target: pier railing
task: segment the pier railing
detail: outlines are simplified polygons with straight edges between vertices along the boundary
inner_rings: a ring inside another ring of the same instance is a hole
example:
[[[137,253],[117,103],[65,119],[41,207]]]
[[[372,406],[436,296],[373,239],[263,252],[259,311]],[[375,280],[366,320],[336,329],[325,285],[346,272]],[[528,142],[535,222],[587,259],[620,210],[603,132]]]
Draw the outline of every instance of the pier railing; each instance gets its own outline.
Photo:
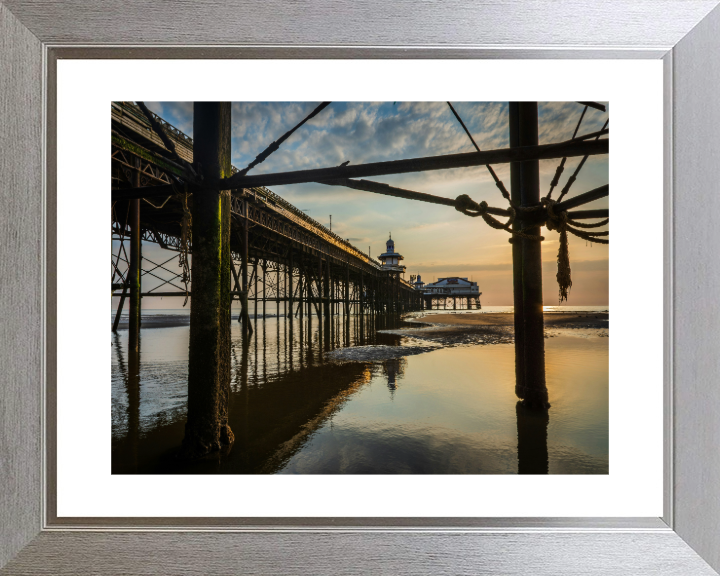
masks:
[[[292,204],[266,187],[255,187],[240,191],[263,200],[265,204],[318,235],[328,242],[341,246],[356,257],[381,270],[380,263],[368,255]],[[168,150],[160,139],[153,131],[149,122],[137,105],[130,101],[112,102],[112,118],[126,128],[135,132],[152,141],[155,146]],[[193,162],[192,146],[193,139],[171,124],[156,114],[151,112],[152,116],[160,123],[167,134],[176,143],[176,150],[182,159]],[[241,171],[236,167],[232,166],[233,175]]]

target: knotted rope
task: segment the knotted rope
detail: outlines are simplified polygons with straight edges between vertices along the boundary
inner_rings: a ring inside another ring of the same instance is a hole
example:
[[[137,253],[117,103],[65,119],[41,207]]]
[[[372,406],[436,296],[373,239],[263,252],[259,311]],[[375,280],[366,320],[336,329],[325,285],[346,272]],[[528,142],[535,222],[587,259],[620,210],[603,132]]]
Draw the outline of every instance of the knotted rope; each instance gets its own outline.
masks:
[[[191,281],[189,259],[192,229],[192,215],[188,205],[188,201],[189,193],[187,184],[185,183],[183,193],[179,193],[176,197],[180,201],[183,212],[182,219],[180,223],[181,227],[179,265],[182,270],[181,282],[183,282],[185,289],[185,298],[183,308],[187,304],[189,297],[188,285]],[[180,184],[179,182],[173,182],[173,186],[176,192]]]
[[[464,194],[457,197],[455,201],[455,209],[464,214],[471,217],[482,217],[485,222],[492,228],[505,231],[516,237],[530,240],[543,241],[544,237],[537,235],[527,233],[525,228],[519,230],[513,229],[511,227],[516,217],[516,209],[512,205],[507,209],[510,214],[508,221],[504,223],[495,218],[487,212],[488,208],[487,202],[483,201],[479,204],[475,202],[467,195]]]
[[[610,244],[608,240],[599,237],[609,235],[609,231],[591,232],[577,228],[593,229],[609,224],[609,218],[596,223],[587,224],[576,221],[568,217],[567,211],[555,212],[555,207],[559,202],[547,197],[541,198],[541,204],[531,207],[515,207],[511,205],[508,209],[509,217],[507,221],[503,223],[488,213],[489,206],[484,200],[479,203],[473,201],[468,195],[464,194],[457,197],[454,204],[456,210],[470,217],[482,217],[486,224],[495,229],[503,230],[512,235],[511,242],[518,238],[536,241],[544,241],[544,236],[529,233],[530,229],[537,228],[542,223],[535,223],[531,226],[519,229],[512,228],[518,212],[525,213],[530,213],[542,210],[546,211],[545,224],[549,230],[557,230],[559,234],[559,249],[557,259],[558,270],[556,276],[559,288],[559,301],[567,300],[572,283],[569,253],[568,232],[580,238],[593,243]]]
[[[596,237],[609,235],[609,231],[593,232],[587,232],[573,228],[570,224],[584,228],[596,228],[609,223],[609,218],[597,223],[589,224],[580,223],[569,218],[565,210],[556,215],[554,208],[557,202],[545,196],[541,201],[547,209],[548,219],[546,223],[548,230],[557,230],[559,234],[559,247],[557,259],[558,270],[556,276],[559,288],[559,302],[568,300],[568,293],[572,286],[571,271],[569,257],[569,249],[567,231],[587,241],[599,243],[608,244],[609,240],[604,240]]]

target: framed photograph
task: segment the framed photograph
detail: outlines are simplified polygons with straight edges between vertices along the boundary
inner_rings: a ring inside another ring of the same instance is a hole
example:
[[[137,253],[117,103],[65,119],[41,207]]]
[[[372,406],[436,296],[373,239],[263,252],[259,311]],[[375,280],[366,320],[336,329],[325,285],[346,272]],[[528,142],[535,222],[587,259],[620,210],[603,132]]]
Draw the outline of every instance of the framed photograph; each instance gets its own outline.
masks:
[[[0,4],[3,216],[3,287],[2,483],[1,573],[459,573],[538,574],[715,574],[720,570],[716,390],[714,382],[714,191],[720,114],[713,103],[720,79],[717,1],[621,2],[601,8],[584,3],[396,5],[388,19],[380,6],[349,5],[329,10],[237,3],[171,14],[157,4],[119,7],[101,2],[43,4],[14,0]],[[107,250],[111,248],[111,347],[108,355]]]

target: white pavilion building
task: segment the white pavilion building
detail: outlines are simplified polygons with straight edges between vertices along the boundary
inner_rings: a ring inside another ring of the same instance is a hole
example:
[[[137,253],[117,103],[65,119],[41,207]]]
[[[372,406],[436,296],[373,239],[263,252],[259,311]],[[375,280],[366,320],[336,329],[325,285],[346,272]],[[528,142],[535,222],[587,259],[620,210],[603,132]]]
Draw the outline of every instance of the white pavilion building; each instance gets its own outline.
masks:
[[[394,242],[390,235],[389,239],[386,243],[386,252],[382,254],[378,257],[382,264],[382,268],[386,270],[404,273],[406,268],[404,265],[399,263],[405,258],[395,251]]]

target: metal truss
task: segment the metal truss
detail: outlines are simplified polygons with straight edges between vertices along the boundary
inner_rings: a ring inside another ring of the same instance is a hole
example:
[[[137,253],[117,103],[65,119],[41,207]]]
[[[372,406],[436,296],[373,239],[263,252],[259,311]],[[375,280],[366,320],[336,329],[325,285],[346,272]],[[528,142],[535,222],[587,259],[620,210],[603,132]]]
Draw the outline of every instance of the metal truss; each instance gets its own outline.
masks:
[[[380,263],[335,234],[282,198],[266,188],[232,190],[231,199],[233,282],[233,298],[242,294],[242,263],[243,227],[248,227],[247,300],[263,301],[313,302],[315,307],[355,302],[360,310],[381,310],[419,299],[409,282],[381,268]],[[139,172],[140,187],[172,184],[183,175],[181,167],[163,155],[166,150],[148,126],[147,120],[133,103],[113,103],[112,180],[115,187],[137,187],[136,176]],[[179,253],[181,249],[180,226],[175,222],[178,202],[173,199],[166,209],[143,210],[141,240],[158,244],[164,249]],[[114,289],[122,289],[126,281],[129,258],[123,240],[129,237],[126,214],[118,214],[113,204],[112,223],[113,239],[120,242],[117,254],[113,254],[112,281]],[[142,276],[160,281],[160,285],[142,295],[175,295],[160,289],[170,287],[178,290],[177,295],[185,295],[184,285],[177,280],[183,276],[165,267],[175,256],[162,263],[142,258],[153,267],[142,269]],[[192,140],[170,125],[166,125],[170,137],[183,147],[182,155],[192,162]],[[118,207],[125,211],[125,204],[119,200]],[[321,260],[324,272],[320,273],[318,266]]]

